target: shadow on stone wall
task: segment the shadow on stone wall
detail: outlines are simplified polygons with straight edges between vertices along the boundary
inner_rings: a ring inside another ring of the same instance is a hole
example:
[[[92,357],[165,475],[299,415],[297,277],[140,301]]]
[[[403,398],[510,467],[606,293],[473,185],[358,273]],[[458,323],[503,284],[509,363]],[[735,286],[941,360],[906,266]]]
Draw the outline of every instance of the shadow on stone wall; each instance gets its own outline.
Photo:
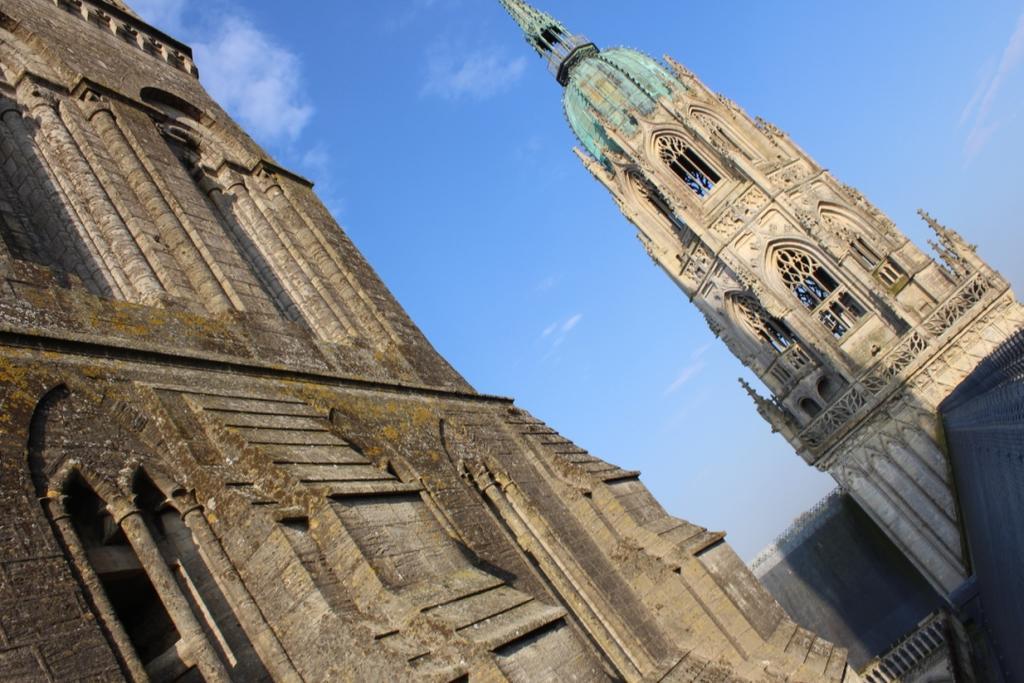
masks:
[[[1024,681],[1024,579],[1021,574],[1024,563],[1024,330],[1015,335],[982,363],[941,406],[959,498],[961,513],[980,600],[982,621],[991,639],[1002,669],[1008,680]]]
[[[848,494],[837,491],[822,502],[812,513],[800,520],[778,544],[780,552],[762,558],[755,569],[765,586],[800,625],[849,649],[850,663],[859,670],[916,627],[920,621],[946,604],[899,550]]]

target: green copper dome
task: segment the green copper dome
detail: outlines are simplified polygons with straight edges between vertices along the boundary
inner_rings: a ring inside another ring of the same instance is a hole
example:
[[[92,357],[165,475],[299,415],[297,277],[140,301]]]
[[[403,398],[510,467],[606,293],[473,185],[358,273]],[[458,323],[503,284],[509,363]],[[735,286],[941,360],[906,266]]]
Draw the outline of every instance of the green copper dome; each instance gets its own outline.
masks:
[[[685,87],[656,61],[637,51],[624,48],[615,48],[592,55],[572,67],[564,98],[565,112],[571,126],[585,148],[596,158],[607,165],[607,152],[615,150],[616,146],[605,132],[605,124],[612,126],[626,138],[635,135],[638,130],[635,115],[651,115],[660,99]]]

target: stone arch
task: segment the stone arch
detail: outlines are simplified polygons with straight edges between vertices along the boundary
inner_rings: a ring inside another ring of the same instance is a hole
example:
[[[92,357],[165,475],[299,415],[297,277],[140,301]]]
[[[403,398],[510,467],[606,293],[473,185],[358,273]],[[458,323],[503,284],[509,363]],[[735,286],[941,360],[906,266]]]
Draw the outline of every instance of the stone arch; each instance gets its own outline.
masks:
[[[779,240],[768,244],[765,253],[766,261],[764,267],[769,281],[783,296],[797,299],[805,311],[820,324],[837,340],[842,340],[868,313],[868,309],[861,304],[863,297],[855,295],[849,282],[841,275],[842,271],[827,257],[813,246],[799,240]]]
[[[863,268],[888,287],[897,287],[906,277],[905,271],[890,257],[886,248],[879,244],[875,236],[876,232],[867,221],[846,207],[828,202],[821,202],[818,207],[818,213],[822,223],[830,228],[842,238],[849,246],[852,257]]]
[[[735,326],[747,333],[748,338],[757,342],[759,348],[768,347],[781,355],[798,343],[798,338],[784,322],[771,316],[764,308],[754,295],[744,291],[734,290],[725,294],[726,307]]]
[[[29,422],[29,432],[27,442],[27,452],[30,475],[38,497],[43,497],[48,493],[50,480],[56,472],[57,468],[56,463],[47,463],[44,455],[45,445],[48,435],[46,431],[47,422],[51,412],[70,397],[70,391],[66,384],[61,383],[50,389],[38,400]]]
[[[207,126],[212,123],[212,119],[199,108],[187,100],[162,89],[151,87],[143,87],[140,92],[140,97],[143,102],[159,110],[167,116],[176,119],[184,118],[192,120]]]
[[[818,203],[817,211],[820,218],[827,225],[833,225],[839,233],[848,238],[854,234],[870,235],[872,231],[868,223],[861,217],[847,207],[827,201]]]
[[[799,400],[798,404],[800,408],[807,417],[812,420],[822,413],[822,409],[821,404],[813,398],[809,397],[805,397]]]
[[[706,154],[699,152],[692,136],[676,129],[663,129],[652,133],[650,140],[650,158],[657,160],[667,170],[685,187],[695,194],[698,199],[705,199],[723,179],[723,175],[707,158]]]
[[[694,237],[692,233],[682,219],[678,217],[670,201],[653,182],[647,179],[640,169],[628,169],[624,174],[624,190],[629,199],[629,203],[673,233],[683,235],[684,246],[688,245]]]
[[[816,384],[816,389],[818,394],[825,403],[829,403],[837,397],[846,386],[832,375],[826,374],[820,377]]]
[[[29,428],[28,463],[37,492],[74,575],[123,666],[137,678],[145,676],[154,681],[175,680],[194,669],[206,680],[269,680],[269,676],[242,625],[223,581],[230,564],[223,561],[214,569],[209,558],[224,554],[195,500],[162,463],[156,449],[140,441],[110,409],[109,402],[86,389],[61,384],[47,391],[36,405]]]
[[[706,107],[699,105],[692,105],[689,109],[689,116],[698,120],[708,129],[712,139],[712,143],[716,142],[733,147],[749,160],[756,162],[766,158],[765,153],[746,136],[741,133],[718,113]],[[721,138],[716,141],[716,137]]]

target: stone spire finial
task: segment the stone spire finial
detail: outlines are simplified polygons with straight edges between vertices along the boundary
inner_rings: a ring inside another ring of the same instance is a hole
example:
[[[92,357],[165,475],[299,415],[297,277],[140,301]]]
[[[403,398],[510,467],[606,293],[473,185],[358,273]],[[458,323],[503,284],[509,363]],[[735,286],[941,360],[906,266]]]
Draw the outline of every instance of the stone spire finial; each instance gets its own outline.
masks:
[[[958,280],[966,277],[974,268],[973,263],[976,258],[976,246],[968,243],[958,232],[940,223],[924,210],[919,210],[918,215],[928,224],[938,237],[938,242],[928,242],[941,258],[949,272]]]
[[[788,438],[796,433],[793,427],[793,423],[787,411],[779,405],[778,401],[762,397],[755,388],[743,378],[739,378],[739,382],[743,388],[754,401],[760,415],[772,426],[773,432],[782,434]]]
[[[976,245],[969,244],[958,232],[940,223],[928,213],[922,209],[918,209],[918,214],[932,229],[941,240],[955,244],[972,252],[976,252],[977,248]]]
[[[527,41],[548,64],[549,70],[563,86],[568,84],[568,80],[572,67],[585,57],[597,53],[597,47],[584,36],[573,34],[559,21],[545,12],[539,10],[523,0],[500,0],[501,4],[521,28]]]

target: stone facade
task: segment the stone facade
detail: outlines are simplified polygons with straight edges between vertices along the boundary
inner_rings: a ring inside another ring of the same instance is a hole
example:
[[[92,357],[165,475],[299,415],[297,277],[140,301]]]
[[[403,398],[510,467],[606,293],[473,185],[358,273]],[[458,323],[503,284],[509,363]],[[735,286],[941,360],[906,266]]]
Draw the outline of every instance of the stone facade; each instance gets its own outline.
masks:
[[[0,557],[0,680],[95,680],[176,681],[497,680],[854,681],[844,651],[796,625],[758,583],[719,534],[668,516],[632,473],[591,456],[505,399],[477,394],[430,346],[302,179],[276,165],[203,91],[188,47],[148,26],[122,4],[99,0],[4,0],[0,5]]]
[[[582,143],[581,161],[609,191],[652,258],[704,314],[713,331],[773,393],[767,400],[747,386],[764,418],[790,442],[807,463],[829,473],[855,499],[942,596],[950,596],[969,576],[948,457],[944,450],[938,406],[984,357],[1024,324],[1024,308],[1015,299],[1007,282],[989,267],[959,235],[922,213],[936,233],[937,261],[910,242],[889,219],[856,190],[838,181],[777,127],[747,115],[735,102],[710,90],[690,70],[666,57],[667,67],[632,49],[601,50],[548,15],[518,0],[502,1],[565,87],[565,115]]]

